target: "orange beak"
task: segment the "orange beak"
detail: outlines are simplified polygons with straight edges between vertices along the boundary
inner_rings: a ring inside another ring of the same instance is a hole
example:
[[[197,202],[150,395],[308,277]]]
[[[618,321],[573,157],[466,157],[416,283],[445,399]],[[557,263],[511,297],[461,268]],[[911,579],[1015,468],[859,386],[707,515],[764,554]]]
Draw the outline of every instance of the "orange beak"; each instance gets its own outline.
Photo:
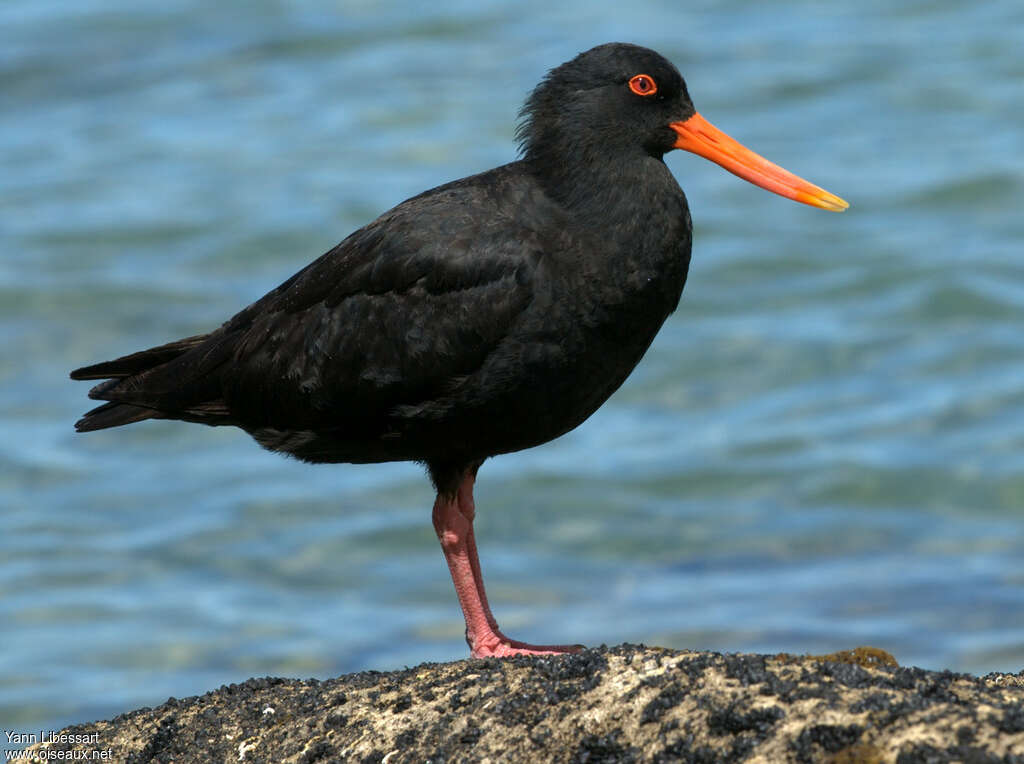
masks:
[[[685,121],[672,123],[670,127],[679,135],[673,147],[697,154],[718,164],[730,172],[756,185],[780,195],[802,203],[837,212],[844,210],[850,205],[839,197],[787,171],[748,149],[708,122],[697,112]]]

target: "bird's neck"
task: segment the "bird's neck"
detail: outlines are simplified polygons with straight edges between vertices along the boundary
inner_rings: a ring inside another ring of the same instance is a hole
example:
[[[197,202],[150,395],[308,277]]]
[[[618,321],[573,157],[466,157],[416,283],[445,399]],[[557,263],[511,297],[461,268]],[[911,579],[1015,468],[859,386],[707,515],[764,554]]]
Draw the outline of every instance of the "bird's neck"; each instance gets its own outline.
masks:
[[[691,231],[690,217],[685,195],[662,160],[642,153],[634,155],[614,152],[610,155],[588,156],[587,151],[571,147],[568,154],[572,161],[563,160],[558,153],[549,150],[541,155],[525,155],[523,162],[550,198],[563,208],[576,228],[600,238],[605,251],[618,251],[621,257],[647,259],[652,267],[662,269],[664,258],[675,258],[684,250],[688,262]]]
[[[566,213],[573,232],[595,244],[583,267],[588,268],[595,283],[608,281],[624,295],[635,294],[642,300],[654,299],[663,305],[665,315],[675,309],[684,286],[690,260],[691,222],[685,195],[661,159],[644,155],[626,160],[600,157],[590,161],[561,162],[549,154],[546,162],[529,156],[523,160],[547,193]]]
[[[660,215],[686,209],[686,198],[662,160],[639,152],[635,154],[603,153],[591,146],[567,146],[563,152],[548,147],[542,154],[527,152],[524,161],[530,173],[536,177],[548,195],[567,211],[573,219],[598,229],[616,230],[636,241],[635,229],[648,227],[654,221],[661,224]]]

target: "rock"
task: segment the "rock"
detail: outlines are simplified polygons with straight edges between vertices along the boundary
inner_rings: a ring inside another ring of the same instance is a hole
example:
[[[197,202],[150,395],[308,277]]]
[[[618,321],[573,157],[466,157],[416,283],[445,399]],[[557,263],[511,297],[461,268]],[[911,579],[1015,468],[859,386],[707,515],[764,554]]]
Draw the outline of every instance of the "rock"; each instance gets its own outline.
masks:
[[[886,653],[866,648],[820,657],[773,656],[677,651],[625,645],[557,657],[469,660],[386,673],[365,672],[328,680],[253,679],[199,696],[127,713],[113,719],[68,728],[63,732],[98,742],[40,744],[52,759],[58,751],[112,749],[111,760],[133,762],[445,762],[449,761],[672,762],[760,761],[767,762],[1024,762],[1024,674],[973,676],[897,666]]]

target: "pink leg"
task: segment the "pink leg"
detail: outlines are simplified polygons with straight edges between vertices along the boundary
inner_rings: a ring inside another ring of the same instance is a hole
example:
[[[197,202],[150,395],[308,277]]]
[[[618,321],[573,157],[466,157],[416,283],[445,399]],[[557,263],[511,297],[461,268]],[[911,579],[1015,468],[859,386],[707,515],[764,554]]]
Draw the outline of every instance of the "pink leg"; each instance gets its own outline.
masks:
[[[433,508],[433,522],[446,559],[466,622],[466,639],[471,649],[471,657],[476,658],[539,654],[556,654],[578,651],[582,646],[537,646],[509,639],[500,630],[488,606],[473,531],[475,509],[472,493],[476,470],[470,470],[465,475],[455,496],[449,499],[439,495]]]

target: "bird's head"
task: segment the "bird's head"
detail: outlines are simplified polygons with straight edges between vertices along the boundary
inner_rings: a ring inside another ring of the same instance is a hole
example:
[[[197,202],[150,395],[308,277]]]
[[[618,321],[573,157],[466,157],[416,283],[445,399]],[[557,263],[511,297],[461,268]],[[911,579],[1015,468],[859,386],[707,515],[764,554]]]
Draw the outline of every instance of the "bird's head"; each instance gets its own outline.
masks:
[[[649,156],[659,159],[670,150],[681,149],[703,156],[749,182],[796,201],[834,211],[842,211],[849,206],[844,200],[764,159],[710,124],[696,111],[681,75],[672,63],[651,49],[623,43],[610,43],[590,49],[549,72],[524,105],[517,134],[524,158],[545,164],[570,161],[590,163],[613,154],[621,158]]]

